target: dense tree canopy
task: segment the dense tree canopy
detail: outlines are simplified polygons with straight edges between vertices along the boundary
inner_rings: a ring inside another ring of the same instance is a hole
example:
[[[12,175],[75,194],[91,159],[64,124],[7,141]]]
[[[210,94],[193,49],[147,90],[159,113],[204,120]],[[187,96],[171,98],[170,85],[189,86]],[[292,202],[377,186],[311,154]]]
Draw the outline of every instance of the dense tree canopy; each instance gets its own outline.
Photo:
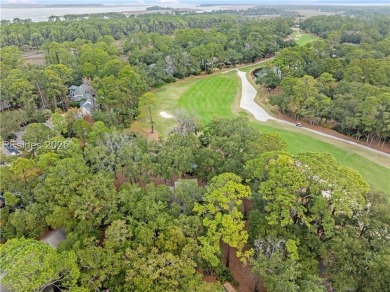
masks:
[[[377,213],[389,208],[388,199],[381,194],[371,194],[368,186],[357,173],[338,165],[334,159],[326,154],[305,153],[294,156],[285,153],[269,152],[247,162],[246,169],[255,195],[256,205],[250,214],[249,239],[256,251],[252,260],[254,272],[264,281],[266,288],[277,291],[296,290],[325,291],[324,283],[317,276],[327,272],[335,288],[371,291],[376,291],[362,282],[372,276],[370,272],[383,268],[382,263],[388,260],[388,243],[383,242],[386,232],[387,216],[383,217],[384,221],[378,225],[376,220],[383,216]],[[387,281],[381,277],[389,272],[386,267],[379,278],[379,287],[389,287]],[[366,226],[364,222],[372,222],[377,233],[366,234]],[[380,252],[376,252],[377,244],[384,249]],[[318,271],[318,259],[324,267]],[[363,261],[357,262],[352,258],[355,256]],[[370,257],[369,263],[362,259]]]
[[[377,16],[366,16],[370,18],[369,25],[364,18],[350,18],[338,16],[325,17],[319,16],[306,19],[301,23],[301,29],[319,35],[322,39],[300,47],[286,48],[280,51],[273,64],[281,71],[281,79],[277,80],[272,72],[259,79],[259,83],[263,84],[268,88],[273,88],[273,78],[279,84],[284,94],[271,96],[269,100],[283,112],[310,122],[321,125],[331,120],[336,130],[342,133],[353,136],[357,139],[362,139],[371,144],[375,141],[382,146],[389,138],[389,103],[390,74],[389,51],[385,48],[389,38],[390,28],[387,19]]]
[[[260,20],[231,15],[187,15],[183,16],[147,15],[136,17],[111,16],[107,18],[93,17],[86,19],[57,21],[42,23],[28,23],[29,30],[23,21],[3,25],[1,60],[2,74],[2,101],[10,105],[12,110],[21,107],[24,114],[23,122],[40,122],[48,116],[44,109],[67,111],[69,108],[82,105],[72,100],[68,87],[83,84],[90,86],[92,96],[96,99],[93,103],[93,119],[102,121],[109,126],[128,126],[137,119],[142,112],[139,108],[147,99],[145,93],[152,87],[192,75],[197,75],[203,72],[213,73],[216,68],[235,65],[242,62],[252,62],[259,58],[273,55],[279,48],[293,45],[282,40],[291,32],[292,19],[284,18],[268,20]],[[22,52],[18,47],[30,46],[42,49],[45,57],[45,65],[26,65],[22,56]],[[1,137],[6,137],[17,130],[17,120],[7,122]]]
[[[2,284],[8,288],[17,291],[39,291],[51,285],[65,289],[74,288],[80,273],[76,263],[76,254],[72,251],[58,253],[46,243],[30,239],[10,239],[6,244],[0,246],[0,252],[1,256],[0,263],[0,270],[5,274],[2,280]]]
[[[199,131],[203,134],[185,133],[173,133],[164,139],[153,141],[106,126],[101,122],[96,122],[91,126],[83,118],[76,119],[70,131],[58,130],[69,128],[70,117],[66,116],[57,120],[53,129],[45,128],[51,143],[67,142],[66,147],[38,147],[31,158],[18,158],[11,165],[2,167],[2,189],[6,203],[2,211],[2,240],[11,246],[19,237],[29,237],[34,246],[42,243],[34,241],[48,228],[62,228],[67,236],[54,253],[60,255],[71,255],[73,273],[70,280],[57,279],[62,286],[71,285],[89,289],[126,289],[137,291],[150,289],[163,291],[185,289],[197,291],[217,291],[221,287],[203,283],[199,271],[204,270],[216,274],[219,280],[229,279],[223,266],[229,266],[232,250],[244,261],[250,261],[255,275],[262,279],[268,289],[293,289],[323,291],[323,282],[318,275],[318,258],[326,266],[329,278],[336,287],[367,287],[363,284],[379,270],[388,273],[384,264],[388,250],[386,224],[389,205],[387,198],[379,194],[371,194],[368,186],[357,173],[339,165],[327,154],[306,153],[293,156],[284,152],[285,144],[277,135],[258,133],[244,118],[214,120]],[[353,260],[350,254],[343,253],[343,243],[362,247],[355,256],[371,257],[369,269],[365,270],[366,261],[359,262],[354,273],[350,273],[348,266]],[[254,210],[244,208],[243,201],[251,197],[253,192]],[[226,262],[221,263],[221,243],[227,244]],[[67,266],[60,260],[61,265],[50,267],[50,275]],[[384,276],[377,284],[379,290],[388,285]],[[222,163],[204,162],[200,159],[206,153],[208,158]],[[39,285],[45,285],[47,279],[39,278]],[[249,213],[249,231],[244,227]],[[245,127],[248,135],[237,135]],[[209,185],[203,188],[197,184],[202,181]],[[226,173],[227,168],[236,173]]]
[[[390,203],[386,195],[372,192],[359,174],[337,163],[335,159],[326,153],[287,154],[287,145],[278,135],[260,132],[244,118],[224,119],[218,117],[203,126],[186,113],[177,113],[178,124],[167,136],[152,140],[132,131],[132,122],[145,117],[154,131],[153,106],[156,100],[152,87],[192,75],[212,73],[217,69],[272,56],[279,51],[272,66],[260,80],[270,91],[280,86],[283,95],[273,94],[272,103],[278,105],[281,111],[319,124],[332,120],[339,131],[369,141],[388,142],[390,131],[389,21],[379,16],[371,17],[368,23],[360,17],[369,17],[361,11],[353,18],[338,16],[309,18],[300,23],[301,28],[323,39],[300,48],[286,38],[291,32],[293,18],[258,19],[244,15],[275,14],[273,9],[256,10],[239,12],[180,15],[151,15],[128,17],[114,14],[104,17],[65,16],[63,20],[52,17],[47,24],[16,20],[12,23],[2,22],[1,35],[2,105],[0,135],[5,141],[12,140],[23,125],[24,156],[7,158],[0,171],[1,198],[0,270],[4,273],[2,283],[14,291],[35,291],[51,286],[70,291],[222,291],[221,282],[234,280],[228,269],[233,253],[251,268],[254,277],[270,291],[325,291],[325,283],[338,290],[369,291],[386,291],[390,289],[389,246]],[[77,102],[69,94],[69,86],[82,84],[90,89],[88,96],[96,103],[92,115],[82,113]],[[27,46],[44,50],[45,66],[23,64],[21,48]],[[58,228],[65,231],[67,238],[54,249],[38,239],[46,232]],[[215,276],[215,285],[202,280],[202,274]]]

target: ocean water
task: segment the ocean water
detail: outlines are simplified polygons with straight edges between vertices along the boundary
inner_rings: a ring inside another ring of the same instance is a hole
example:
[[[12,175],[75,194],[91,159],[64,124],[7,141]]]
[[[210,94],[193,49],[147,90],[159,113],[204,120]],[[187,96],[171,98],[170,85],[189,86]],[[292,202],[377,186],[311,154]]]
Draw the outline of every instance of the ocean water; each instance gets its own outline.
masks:
[[[1,7],[1,19],[6,20],[12,20],[15,18],[26,19],[30,18],[33,22],[43,21],[47,21],[50,16],[62,16],[70,14],[90,14],[94,13],[117,12],[128,12],[145,11],[147,7],[150,7],[154,5],[106,5],[102,6],[94,6],[82,7],[78,6],[58,7],[10,7]],[[225,8],[222,6],[210,6],[200,7],[194,4],[169,4],[168,7],[177,8],[185,8],[196,9],[200,11],[210,11]]]

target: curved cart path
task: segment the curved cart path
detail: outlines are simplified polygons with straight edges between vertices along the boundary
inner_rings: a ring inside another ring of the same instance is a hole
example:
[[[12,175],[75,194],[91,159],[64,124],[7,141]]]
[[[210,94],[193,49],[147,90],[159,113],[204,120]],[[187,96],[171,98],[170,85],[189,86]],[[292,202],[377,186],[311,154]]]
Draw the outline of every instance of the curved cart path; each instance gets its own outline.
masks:
[[[240,103],[240,107],[246,110],[252,114],[255,118],[257,120],[263,122],[265,122],[269,120],[277,120],[277,119],[268,114],[266,111],[255,102],[255,98],[257,94],[257,90],[250,83],[246,77],[246,73],[242,71],[237,71],[242,83],[242,90]]]
[[[238,75],[241,79],[242,85],[242,91],[240,103],[240,107],[246,110],[252,114],[256,120],[263,122],[270,120],[274,120],[280,123],[287,124],[295,127],[295,124],[287,121],[276,118],[270,115],[261,107],[255,102],[255,98],[257,94],[257,90],[248,80],[245,72],[237,70]],[[300,128],[303,130],[307,131],[329,138],[336,140],[362,148],[382,155],[385,157],[390,158],[390,154],[380,151],[358,143],[341,138],[337,137],[327,134],[311,129],[307,128]]]

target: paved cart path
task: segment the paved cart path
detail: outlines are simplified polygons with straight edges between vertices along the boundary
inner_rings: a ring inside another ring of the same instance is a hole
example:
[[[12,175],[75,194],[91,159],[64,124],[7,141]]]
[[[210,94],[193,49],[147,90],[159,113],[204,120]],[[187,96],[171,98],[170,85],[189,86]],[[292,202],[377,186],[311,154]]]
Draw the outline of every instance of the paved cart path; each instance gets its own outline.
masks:
[[[245,72],[237,70],[238,75],[241,79],[242,85],[242,90],[240,103],[240,107],[244,109],[252,114],[256,120],[263,122],[270,120],[272,120],[295,127],[295,124],[281,119],[276,118],[267,113],[262,107],[255,102],[255,98],[257,94],[257,90],[248,80]],[[358,143],[341,138],[337,137],[311,129],[302,127],[303,128],[299,128],[304,131],[308,131],[322,136],[336,140],[349,144],[383,155],[385,157],[390,158],[390,154],[380,151]],[[390,160],[389,163],[390,166]]]

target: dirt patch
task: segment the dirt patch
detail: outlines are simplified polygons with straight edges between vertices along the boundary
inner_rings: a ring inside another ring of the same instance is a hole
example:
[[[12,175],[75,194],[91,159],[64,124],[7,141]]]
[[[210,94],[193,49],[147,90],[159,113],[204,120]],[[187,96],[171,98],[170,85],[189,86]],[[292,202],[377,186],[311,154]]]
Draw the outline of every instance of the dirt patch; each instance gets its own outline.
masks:
[[[203,276],[202,279],[204,282],[211,283],[218,283],[218,280],[216,276],[214,275],[206,275],[208,276]]]
[[[144,131],[143,133],[145,136],[146,137],[153,140],[157,141],[159,137],[159,136],[156,130],[155,129],[154,133],[152,133],[149,131]]]
[[[251,265],[248,263],[244,264],[237,256],[237,249],[233,248],[230,248],[229,270],[233,276],[234,280],[240,285],[234,285],[234,283],[231,283],[237,291],[242,292],[251,292],[255,291],[262,292],[267,292],[263,285],[261,279],[254,274],[251,269]],[[254,201],[249,199],[245,199],[243,203],[244,213],[244,219],[247,215],[253,207]],[[225,266],[227,259],[227,253],[228,247],[226,243],[221,243],[221,247],[223,254],[221,261]],[[246,220],[244,230],[248,230],[250,221]],[[248,250],[250,248],[248,244],[244,248],[244,250]]]
[[[229,270],[233,276],[235,281],[238,282],[238,285],[234,285],[234,283],[229,283],[239,292],[251,292],[255,291],[262,292],[266,292],[266,290],[262,284],[261,280],[251,271],[251,267],[249,263],[245,264],[238,258],[236,253],[237,251],[236,249],[230,248],[230,253]],[[222,263],[226,265],[227,245],[223,243],[221,245],[223,250],[223,254]]]
[[[28,50],[22,54],[22,57],[24,61],[24,64],[31,65],[36,65],[40,66],[45,65],[45,55],[44,51],[40,50]]]
[[[255,102],[259,105],[265,109],[271,114],[275,116],[279,113],[278,108],[277,106],[274,106],[269,103],[269,96],[277,95],[281,93],[281,89],[277,88],[270,92],[266,89],[263,87],[259,88],[259,86],[257,85],[255,86],[258,91],[258,93],[255,99]]]
[[[151,133],[151,131],[150,127],[148,127],[146,128],[144,124],[139,121],[136,121],[131,124],[130,128],[124,129],[130,132],[140,134],[144,136],[149,139],[151,139],[157,141],[159,137],[157,130],[154,130],[154,133]]]

